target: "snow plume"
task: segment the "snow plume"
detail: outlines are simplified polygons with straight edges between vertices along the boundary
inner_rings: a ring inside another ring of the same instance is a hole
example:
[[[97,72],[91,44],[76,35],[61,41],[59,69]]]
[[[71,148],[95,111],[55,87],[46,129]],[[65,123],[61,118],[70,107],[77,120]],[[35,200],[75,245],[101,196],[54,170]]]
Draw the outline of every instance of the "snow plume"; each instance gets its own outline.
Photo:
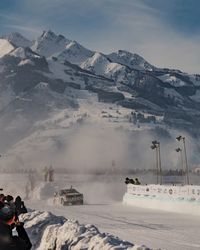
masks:
[[[87,170],[92,170],[93,173],[97,172],[101,172],[103,170],[122,168],[122,163],[124,168],[126,164],[127,152],[128,154],[129,141],[128,136],[124,133],[116,130],[112,128],[105,127],[101,127],[97,125],[93,124],[82,125],[84,126],[79,126],[73,135],[71,135],[68,141],[66,149],[65,161],[68,167],[74,169],[79,171],[77,172],[83,173]]]
[[[177,131],[172,131],[168,132],[167,130],[159,128],[152,130],[142,130],[128,131],[123,128],[110,127],[106,124],[96,124],[92,123],[84,123],[78,126],[68,134],[64,143],[63,142],[64,148],[57,153],[58,157],[54,157],[55,165],[62,166],[70,171],[79,173],[108,174],[126,173],[131,170],[138,169],[155,169],[155,152],[150,147],[153,140],[160,140],[161,148],[162,169],[180,169],[181,167],[180,155],[174,150],[178,147],[183,147],[182,143],[177,143],[176,138],[179,134]],[[191,163],[195,156],[196,146],[193,139],[186,134],[186,142],[189,163],[190,161]],[[181,133],[184,137],[185,134]]]
[[[56,169],[65,169],[70,173],[87,174],[85,173],[100,174],[107,174],[126,173],[131,170],[138,169],[155,169],[155,152],[150,147],[153,140],[158,140],[161,144],[162,169],[181,169],[180,155],[174,150],[178,147],[182,147],[182,143],[178,143],[175,138],[179,135],[179,132],[171,130],[170,132],[164,129],[158,128],[151,130],[137,130],[129,131],[122,127],[114,127],[113,125],[90,122],[86,122],[80,118],[79,122],[76,122],[69,127],[62,129],[54,129],[53,125],[49,125],[48,129],[40,129],[14,146],[9,152],[1,157],[1,170],[6,169],[28,169],[32,168],[41,171],[46,166],[52,165]],[[198,162],[197,146],[192,138],[186,135],[186,144],[189,162]]]
[[[144,246],[135,245],[129,242],[121,240],[117,237],[106,233],[102,233],[93,225],[80,225],[77,221],[64,219],[66,218],[56,216],[48,212],[44,212],[34,211],[20,216],[20,220],[25,221],[25,226],[30,238],[33,245],[33,250],[46,250],[55,249],[53,250],[69,249],[76,250],[81,249],[106,250],[111,249],[115,250],[119,249],[121,250],[125,249],[132,250],[146,250],[150,249]]]

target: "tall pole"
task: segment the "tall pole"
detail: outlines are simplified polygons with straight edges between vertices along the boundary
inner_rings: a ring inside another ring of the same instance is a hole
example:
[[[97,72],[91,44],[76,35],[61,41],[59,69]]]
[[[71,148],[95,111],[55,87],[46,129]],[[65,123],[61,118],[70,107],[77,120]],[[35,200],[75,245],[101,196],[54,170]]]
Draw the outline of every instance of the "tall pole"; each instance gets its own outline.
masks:
[[[183,176],[185,176],[184,172],[185,173],[186,172],[184,168],[183,155],[182,149],[180,149],[181,163],[182,170],[183,172]],[[185,182],[185,177],[184,179],[184,184]]]
[[[189,185],[190,184],[189,179],[189,170],[187,158],[186,149],[185,141],[185,137],[181,138],[183,139],[184,151],[185,159],[186,173],[187,184]]]
[[[162,184],[162,176],[161,161],[160,145],[160,141],[159,143],[157,140],[153,140],[155,141],[152,141],[151,149],[156,150],[156,162],[157,178],[157,184],[160,184],[158,183]],[[160,174],[160,178],[159,177]],[[160,179],[160,181],[158,180]]]
[[[159,168],[160,180],[160,184],[162,184],[162,173],[161,162],[161,158],[160,147],[160,143],[158,143],[158,152],[159,164]]]
[[[158,178],[159,174],[159,170],[158,163],[159,165],[159,160],[158,147],[156,147],[156,164],[157,178],[157,184],[159,184],[159,176]]]

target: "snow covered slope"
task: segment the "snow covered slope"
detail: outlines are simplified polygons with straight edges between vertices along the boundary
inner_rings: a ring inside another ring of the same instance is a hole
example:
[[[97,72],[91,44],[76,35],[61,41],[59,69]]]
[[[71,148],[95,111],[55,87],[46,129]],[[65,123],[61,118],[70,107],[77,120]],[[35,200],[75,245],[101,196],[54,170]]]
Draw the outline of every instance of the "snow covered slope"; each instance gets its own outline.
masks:
[[[9,42],[17,47],[30,47],[32,44],[32,42],[23,36],[19,33],[17,32],[13,32],[15,33],[12,33],[6,36],[4,36],[4,39],[8,40]]]
[[[119,78],[119,75],[124,73],[125,69],[125,67],[117,63],[113,63],[108,60],[103,54],[96,52],[93,56],[87,59],[86,61],[81,64],[81,68],[85,69],[94,73],[97,75],[100,75],[113,79]]]
[[[12,51],[14,48],[14,46],[9,42],[5,39],[0,39],[0,58]]]
[[[79,65],[93,55],[93,52],[85,48],[75,41],[71,41],[66,47],[65,50],[61,51],[62,52],[54,55],[55,56],[60,60],[63,61],[69,61],[70,63]]]
[[[31,48],[34,51],[44,56],[48,57],[52,55],[57,52],[64,50],[67,44],[69,44],[70,41],[64,37],[65,36],[59,35],[57,36],[56,34],[49,30],[50,31],[44,31],[42,35],[34,41],[34,43]]]
[[[149,63],[143,58],[137,54],[133,54],[127,51],[123,50],[119,50],[116,52],[114,52],[108,55],[108,57],[111,61],[119,63],[127,66],[133,69],[142,70],[147,70],[151,71],[155,69],[156,68]]]

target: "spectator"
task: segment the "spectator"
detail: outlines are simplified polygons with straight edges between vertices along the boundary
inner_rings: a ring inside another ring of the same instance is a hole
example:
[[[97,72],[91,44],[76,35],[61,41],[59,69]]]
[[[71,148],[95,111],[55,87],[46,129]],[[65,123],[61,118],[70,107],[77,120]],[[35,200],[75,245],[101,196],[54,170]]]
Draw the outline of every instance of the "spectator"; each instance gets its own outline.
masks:
[[[0,194],[0,202],[4,202],[5,198],[5,195],[4,194]]]
[[[19,222],[17,218],[16,220],[15,213],[15,211],[12,206],[6,203],[1,202],[0,205],[0,249],[3,250],[30,250],[32,246],[32,245],[28,236],[23,226],[23,223]],[[12,234],[12,230],[15,226],[18,236],[13,236]]]
[[[135,185],[140,185],[141,184],[138,179],[139,178],[135,178]]]
[[[125,184],[129,184],[130,182],[129,183],[129,179],[130,178],[126,177],[125,182]]]
[[[129,179],[129,182],[134,185],[135,183],[136,182],[132,179]]]
[[[49,171],[49,182],[53,182],[54,180],[54,170],[52,166],[50,166]]]
[[[21,215],[19,214],[27,213],[27,210],[25,206],[23,201],[22,201],[20,196],[17,196],[15,200],[15,207],[17,216]]]

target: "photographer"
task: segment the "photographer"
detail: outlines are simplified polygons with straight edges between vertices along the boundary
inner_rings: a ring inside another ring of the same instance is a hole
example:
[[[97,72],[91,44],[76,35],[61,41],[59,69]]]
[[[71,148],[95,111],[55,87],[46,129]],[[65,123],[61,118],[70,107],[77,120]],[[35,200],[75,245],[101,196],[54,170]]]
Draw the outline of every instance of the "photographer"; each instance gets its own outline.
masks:
[[[28,236],[23,226],[23,223],[19,222],[15,215],[15,211],[11,205],[4,203],[0,203],[0,249],[3,250],[30,250],[32,246],[32,245]],[[12,234],[12,230],[15,226],[18,234],[18,236],[13,236]]]

